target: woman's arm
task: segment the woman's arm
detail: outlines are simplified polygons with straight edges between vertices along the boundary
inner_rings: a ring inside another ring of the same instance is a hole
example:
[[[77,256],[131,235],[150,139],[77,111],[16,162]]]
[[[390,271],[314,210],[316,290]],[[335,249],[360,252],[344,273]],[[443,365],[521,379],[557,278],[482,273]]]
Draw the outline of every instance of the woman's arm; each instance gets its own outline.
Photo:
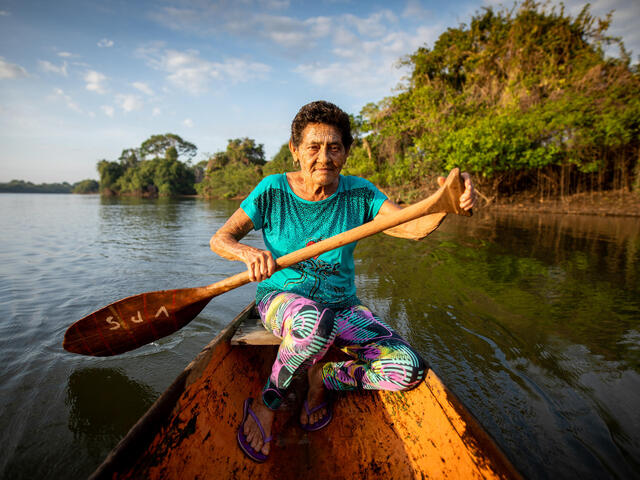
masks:
[[[254,226],[250,218],[243,210],[239,208],[233,214],[217,232],[212,237],[210,241],[210,249],[224,258],[231,260],[243,261],[247,267],[249,275],[251,281],[261,281],[271,276],[275,271],[276,265],[271,252],[253,247],[239,242]]]
[[[384,231],[387,235],[403,238],[417,240],[424,238],[438,227],[446,215],[442,213],[428,215]],[[461,174],[464,180],[465,189],[460,198],[460,207],[466,211],[474,207],[476,195],[469,174],[465,172]],[[381,207],[376,217],[383,216],[393,213],[402,209],[399,206],[387,199]],[[441,185],[445,182],[445,177],[440,177],[437,182]]]

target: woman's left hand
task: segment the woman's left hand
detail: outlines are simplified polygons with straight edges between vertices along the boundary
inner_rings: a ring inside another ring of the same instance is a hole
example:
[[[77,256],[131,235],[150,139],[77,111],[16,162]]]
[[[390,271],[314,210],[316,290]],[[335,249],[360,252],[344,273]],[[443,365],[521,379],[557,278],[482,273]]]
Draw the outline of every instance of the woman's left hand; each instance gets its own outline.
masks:
[[[477,196],[472,183],[470,175],[466,172],[463,172],[461,175],[464,181],[465,189],[459,199],[460,207],[464,210],[468,211],[474,207]]]
[[[477,196],[472,183],[470,175],[466,172],[462,172],[461,176],[464,182],[465,190],[461,195],[459,201],[460,207],[464,210],[468,211],[474,207]],[[447,178],[443,177],[438,177],[438,182],[439,186],[443,186]]]

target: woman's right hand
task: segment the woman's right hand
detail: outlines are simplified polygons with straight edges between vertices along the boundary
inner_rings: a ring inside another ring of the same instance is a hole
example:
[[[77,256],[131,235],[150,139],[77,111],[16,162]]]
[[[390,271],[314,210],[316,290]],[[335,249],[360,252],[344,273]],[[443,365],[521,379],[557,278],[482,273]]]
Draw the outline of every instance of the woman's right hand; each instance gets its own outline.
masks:
[[[276,264],[271,252],[246,245],[243,246],[241,256],[248,269],[249,277],[252,282],[257,281],[262,281],[268,278],[276,272]]]

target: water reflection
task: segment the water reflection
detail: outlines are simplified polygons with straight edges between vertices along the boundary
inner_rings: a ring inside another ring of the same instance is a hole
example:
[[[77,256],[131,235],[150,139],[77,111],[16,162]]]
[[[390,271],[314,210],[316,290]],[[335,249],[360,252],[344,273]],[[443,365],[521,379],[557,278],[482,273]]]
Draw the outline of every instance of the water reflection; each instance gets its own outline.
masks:
[[[547,224],[540,218],[485,218],[465,223],[456,218],[444,225],[442,230],[424,242],[415,244],[384,239],[362,243],[358,250],[366,274],[376,278],[374,293],[378,297],[389,298],[394,311],[411,308],[418,311],[433,303],[445,309],[447,305],[458,305],[468,313],[497,317],[507,322],[509,331],[529,340],[536,340],[532,347],[547,344],[546,337],[562,338],[568,342],[586,345],[591,351],[611,360],[621,361],[622,368],[640,369],[637,344],[628,339],[637,338],[640,318],[640,289],[637,281],[640,269],[640,224],[619,221],[613,226],[609,225],[610,220],[593,217],[592,221],[551,218]]]
[[[524,473],[535,478],[572,477],[579,474],[585,478],[628,477],[639,470],[640,432],[640,378],[639,371],[640,291],[638,286],[640,230],[639,223],[599,217],[481,214],[471,219],[451,218],[425,242],[413,243],[387,238],[363,241],[358,248],[359,266],[358,286],[360,295],[408,337],[512,456]]]
[[[148,386],[130,379],[120,369],[104,368],[84,368],[76,370],[70,375],[67,386],[65,403],[69,409],[68,427],[74,436],[74,441],[84,446],[92,459],[99,463],[106,455],[148,409],[157,397],[157,393]]]

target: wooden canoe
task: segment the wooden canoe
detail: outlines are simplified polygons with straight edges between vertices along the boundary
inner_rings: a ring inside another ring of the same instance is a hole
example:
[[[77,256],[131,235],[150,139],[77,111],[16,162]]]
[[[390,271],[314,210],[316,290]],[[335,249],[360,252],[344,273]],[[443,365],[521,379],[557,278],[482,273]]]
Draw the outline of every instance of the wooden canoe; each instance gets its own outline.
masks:
[[[259,464],[248,459],[236,444],[236,431],[241,420],[243,401],[249,396],[258,396],[275,357],[278,340],[265,331],[259,345],[236,345],[232,338],[241,325],[255,325],[255,308],[251,303],[196,357],[113,450],[91,478],[170,479],[221,478],[246,479],[298,479],[302,478],[379,479],[456,478],[467,479],[522,478],[488,434],[431,370],[420,387],[407,392],[362,392],[341,394],[334,406],[334,419],[325,429],[310,433],[304,432],[297,424],[298,409],[294,408],[277,415],[274,429],[276,436],[268,462]]]

